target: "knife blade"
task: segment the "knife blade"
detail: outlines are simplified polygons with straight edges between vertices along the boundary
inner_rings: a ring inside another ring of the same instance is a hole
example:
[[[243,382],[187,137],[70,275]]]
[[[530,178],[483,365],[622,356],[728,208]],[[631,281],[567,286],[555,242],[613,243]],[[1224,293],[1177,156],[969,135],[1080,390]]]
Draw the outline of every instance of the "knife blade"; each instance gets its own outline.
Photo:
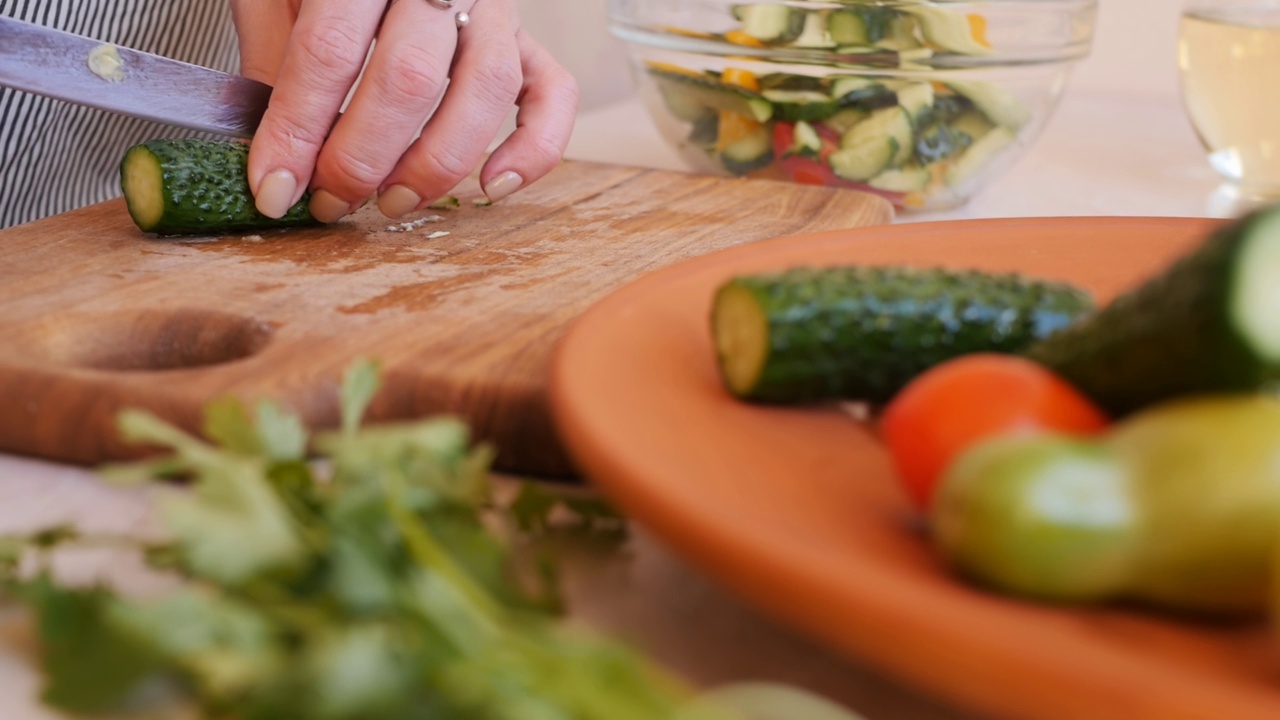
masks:
[[[189,129],[244,138],[252,137],[266,109],[272,88],[257,81],[123,47],[114,47],[123,67],[123,77],[113,82],[90,70],[90,54],[106,44],[93,39],[5,17],[0,17],[0,85],[65,101]]]

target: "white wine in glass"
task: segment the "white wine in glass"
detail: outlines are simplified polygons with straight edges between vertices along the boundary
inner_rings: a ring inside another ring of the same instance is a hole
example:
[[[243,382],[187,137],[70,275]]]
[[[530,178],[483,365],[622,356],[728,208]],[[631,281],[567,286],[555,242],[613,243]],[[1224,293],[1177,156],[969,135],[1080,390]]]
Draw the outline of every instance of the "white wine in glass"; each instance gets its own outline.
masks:
[[[1245,196],[1263,198],[1280,198],[1280,0],[1194,0],[1182,13],[1178,42],[1178,62],[1181,74],[1183,99],[1192,124],[1209,153],[1209,163]]]

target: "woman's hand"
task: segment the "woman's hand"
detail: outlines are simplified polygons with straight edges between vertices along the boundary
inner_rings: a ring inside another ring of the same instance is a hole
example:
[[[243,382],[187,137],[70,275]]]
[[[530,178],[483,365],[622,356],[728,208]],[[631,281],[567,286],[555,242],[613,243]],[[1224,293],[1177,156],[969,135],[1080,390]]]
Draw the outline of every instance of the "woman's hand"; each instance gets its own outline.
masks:
[[[275,0],[232,0],[244,75],[275,86],[270,105],[251,146],[248,179],[261,213],[278,218],[311,187],[311,213],[322,222],[333,222],[356,209],[377,192],[379,209],[389,217],[399,217],[443,196],[476,167],[514,105],[519,107],[516,130],[489,156],[480,173],[481,188],[493,202],[545,175],[559,163],[571,132],[578,96],[574,78],[520,28],[513,0],[459,0],[447,10],[427,0]],[[344,113],[338,114],[368,57],[368,66]],[[471,20],[460,28],[456,14],[465,12]]]

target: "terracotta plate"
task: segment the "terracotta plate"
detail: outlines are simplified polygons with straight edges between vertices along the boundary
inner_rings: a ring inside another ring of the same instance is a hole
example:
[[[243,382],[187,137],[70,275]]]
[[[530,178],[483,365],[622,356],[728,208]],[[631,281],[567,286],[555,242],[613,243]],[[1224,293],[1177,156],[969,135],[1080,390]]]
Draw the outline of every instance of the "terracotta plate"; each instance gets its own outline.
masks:
[[[647,275],[604,299],[581,317],[562,340],[553,365],[552,402],[560,431],[580,468],[624,510],[749,600],[818,638],[946,699],[994,717],[1057,720],[1205,719],[1274,720],[1280,717],[1280,657],[1262,624],[1212,625],[1120,608],[1080,609],[1040,606],[991,595],[957,581],[938,563],[891,474],[886,457],[871,430],[836,412],[756,407],[734,401],[721,389],[713,363],[707,320],[713,288],[734,273],[778,269],[801,264],[900,263],[1008,270],[1077,282],[1105,299],[1163,266],[1194,243],[1216,221],[1132,218],[1065,218],[911,224],[770,240],[701,257]]]

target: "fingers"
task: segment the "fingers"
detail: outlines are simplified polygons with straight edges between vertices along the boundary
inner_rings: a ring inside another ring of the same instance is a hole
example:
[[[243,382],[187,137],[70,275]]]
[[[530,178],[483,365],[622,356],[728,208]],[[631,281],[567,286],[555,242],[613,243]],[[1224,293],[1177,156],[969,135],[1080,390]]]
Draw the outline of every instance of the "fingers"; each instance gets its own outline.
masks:
[[[452,70],[452,79],[442,102],[418,139],[408,150],[387,179],[379,195],[379,208],[388,217],[397,217],[445,194],[467,176],[476,167],[516,101],[523,84],[520,52],[517,42],[514,10],[508,0],[479,0],[470,11],[471,22],[458,31],[457,51]]]
[[[443,95],[459,34],[451,11],[443,11],[422,0],[398,0],[389,7],[366,71],[345,113],[339,120],[320,154],[313,179],[312,214],[328,223],[345,215],[377,191],[399,163]],[[465,127],[473,119],[455,117],[453,121]]]
[[[342,0],[233,0],[242,46],[243,72],[275,86],[270,106],[251,145],[248,178],[260,212],[279,218],[311,187],[311,214],[326,223],[340,219],[377,191],[382,212],[394,218],[445,195],[476,167],[514,105],[519,107],[516,131],[499,146],[480,172],[485,193],[495,201],[547,174],[559,161],[569,140],[577,105],[577,88],[572,78],[545,50],[518,29],[514,0],[461,0],[455,9],[443,10],[424,0]],[[456,11],[468,11],[472,21],[460,30],[454,20]],[[364,73],[342,116],[338,113],[364,67]],[[278,28],[294,23],[287,42],[280,41]]]
[[[571,74],[557,63],[548,52],[521,30],[517,36],[520,52],[524,83],[518,102],[517,128],[490,156],[481,171],[480,180],[488,200],[495,202],[541,177],[556,167],[562,158],[571,136],[579,98],[578,88]]]
[[[289,34],[282,29],[293,27],[297,18],[297,9],[294,2],[264,2],[260,0],[232,0],[233,18],[237,33],[241,64],[240,71],[243,76],[274,86],[288,46]]]
[[[249,183],[254,192],[258,210],[269,217],[280,217],[301,197],[332,123],[362,67],[385,7],[381,0],[308,0],[301,3],[287,48],[280,63],[271,102],[252,143],[249,160]]]

